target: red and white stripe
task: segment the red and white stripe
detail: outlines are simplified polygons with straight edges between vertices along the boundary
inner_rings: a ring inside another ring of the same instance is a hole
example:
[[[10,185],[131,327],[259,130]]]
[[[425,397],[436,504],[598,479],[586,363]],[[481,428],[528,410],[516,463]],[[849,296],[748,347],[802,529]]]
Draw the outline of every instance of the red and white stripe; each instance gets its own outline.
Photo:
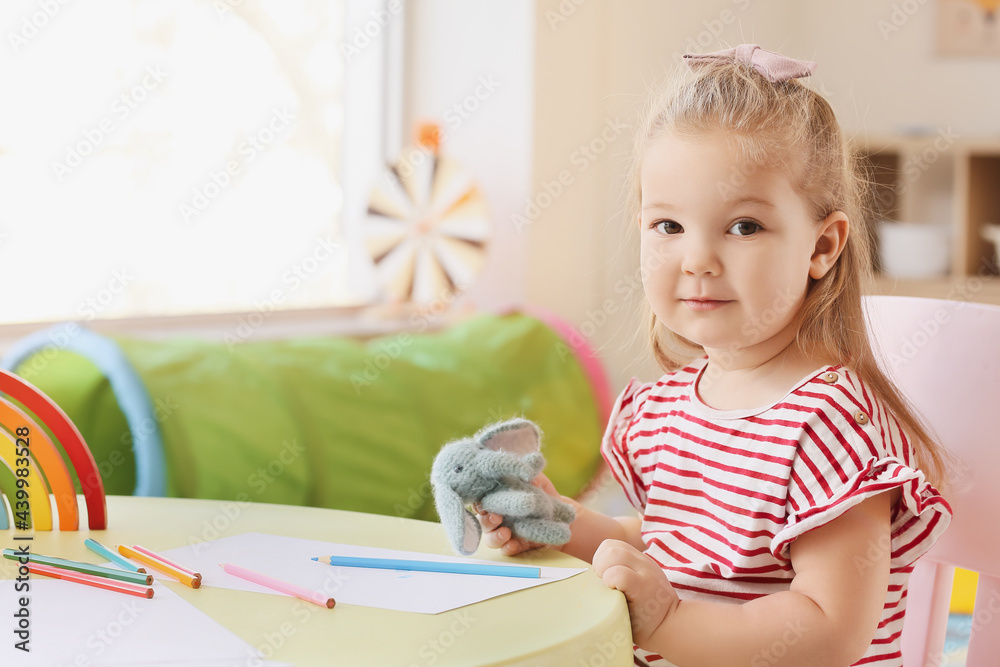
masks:
[[[839,365],[825,367],[802,379],[786,396],[771,406],[750,410],[719,411],[700,402],[693,389],[708,360],[705,356],[653,383],[630,382],[616,402],[602,445],[603,455],[632,504],[643,513],[642,532],[648,555],[661,565],[681,598],[736,603],[787,590],[795,573],[788,558],[788,545],[802,533],[831,521],[870,496],[899,486],[903,497],[892,519],[890,582],[880,624],[868,652],[856,665],[901,666],[900,643],[908,576],[917,557],[927,551],[948,524],[952,510],[915,467],[908,440],[897,422],[854,372]],[[661,657],[636,649],[637,664],[667,665]],[[869,418],[863,425],[854,418],[859,410]],[[837,373],[836,382],[823,380],[827,372]]]

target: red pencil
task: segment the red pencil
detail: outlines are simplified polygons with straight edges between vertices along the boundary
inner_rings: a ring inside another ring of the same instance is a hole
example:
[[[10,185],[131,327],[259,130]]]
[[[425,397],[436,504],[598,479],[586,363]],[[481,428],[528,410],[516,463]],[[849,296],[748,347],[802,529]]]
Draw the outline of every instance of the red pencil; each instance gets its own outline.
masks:
[[[154,593],[152,588],[140,586],[101,577],[94,576],[50,566],[34,563],[28,563],[27,567],[30,572],[50,577],[64,580],[145,598],[152,598]]]

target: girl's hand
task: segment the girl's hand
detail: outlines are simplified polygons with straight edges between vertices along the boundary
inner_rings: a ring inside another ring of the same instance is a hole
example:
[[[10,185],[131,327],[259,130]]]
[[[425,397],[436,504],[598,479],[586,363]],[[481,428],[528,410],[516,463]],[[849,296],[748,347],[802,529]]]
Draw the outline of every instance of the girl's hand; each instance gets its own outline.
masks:
[[[644,648],[653,633],[679,604],[679,599],[662,569],[650,558],[626,542],[608,539],[603,541],[596,551],[592,562],[594,571],[602,578],[605,584],[624,593],[628,604],[634,644]]]
[[[559,546],[547,545],[533,542],[519,538],[513,536],[509,527],[500,525],[504,517],[498,514],[486,512],[476,503],[475,508],[484,532],[484,540],[487,547],[499,549],[504,555],[513,556],[524,552],[541,548],[548,548],[559,550]],[[550,495],[563,500],[568,500],[560,495],[550,480],[543,474],[539,474],[531,483]]]

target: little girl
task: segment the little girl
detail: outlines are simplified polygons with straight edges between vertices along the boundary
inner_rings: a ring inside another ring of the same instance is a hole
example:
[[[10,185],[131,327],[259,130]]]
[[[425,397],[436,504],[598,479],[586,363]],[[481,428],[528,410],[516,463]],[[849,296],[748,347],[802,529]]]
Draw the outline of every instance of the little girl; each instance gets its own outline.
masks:
[[[601,449],[614,475],[642,517],[607,517],[579,505],[565,552],[589,561],[607,585],[624,592],[630,613],[637,664],[707,667],[713,665],[902,665],[900,644],[909,572],[950,523],[951,509],[933,485],[943,486],[946,455],[877,366],[867,336],[861,297],[870,273],[871,242],[862,207],[865,186],[828,102],[798,81],[816,67],[747,44],[719,53],[685,57],[695,74],[653,105],[639,131],[633,174],[643,287],[649,304],[653,351],[665,375],[655,383],[630,382],[617,400]],[[487,544],[511,555],[537,546],[512,537],[499,516],[481,513]],[[558,495],[543,475],[535,483]]]

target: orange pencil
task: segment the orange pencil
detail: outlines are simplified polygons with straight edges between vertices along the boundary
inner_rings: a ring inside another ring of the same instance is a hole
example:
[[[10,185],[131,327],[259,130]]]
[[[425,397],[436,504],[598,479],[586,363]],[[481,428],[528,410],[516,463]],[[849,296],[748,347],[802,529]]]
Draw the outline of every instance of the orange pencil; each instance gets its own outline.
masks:
[[[136,551],[158,560],[177,569],[178,570],[187,574],[193,578],[200,579],[202,578],[201,574],[190,570],[168,559],[161,555],[139,545],[133,545],[132,548]]]
[[[125,545],[118,545],[118,549],[119,553],[127,558],[133,559],[161,572],[177,579],[182,583],[194,589],[199,588],[201,584],[201,576],[194,577],[168,563],[161,560],[157,557],[149,556]]]
[[[152,588],[127,583],[77,572],[60,568],[29,562],[27,566],[28,570],[33,573],[113,591],[146,598],[152,598],[154,593]]]

